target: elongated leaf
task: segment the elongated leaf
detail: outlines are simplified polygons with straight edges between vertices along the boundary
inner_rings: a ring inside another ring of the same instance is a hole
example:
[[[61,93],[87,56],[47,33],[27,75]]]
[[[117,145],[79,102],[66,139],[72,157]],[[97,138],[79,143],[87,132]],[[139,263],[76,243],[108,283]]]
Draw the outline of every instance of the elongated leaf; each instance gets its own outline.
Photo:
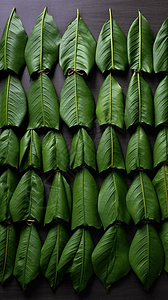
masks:
[[[0,94],[0,126],[1,128],[7,126],[15,126],[19,127],[21,124],[25,116],[27,110],[27,106],[26,95],[22,85],[20,81],[16,75],[8,75],[4,85]]]
[[[129,259],[128,254],[129,256],[129,241],[126,232],[122,226],[115,227],[117,226],[112,226],[107,230],[98,243],[95,248],[92,254],[92,261],[94,270],[99,279],[103,285],[106,291],[107,291],[114,282],[118,280],[124,276],[129,272],[130,268]]]
[[[129,83],[126,96],[125,113],[125,122],[127,130],[131,125],[132,125],[144,123],[153,126],[153,104],[152,93],[151,89],[149,85],[142,77],[139,73],[134,73]]]
[[[162,245],[158,234],[152,224],[143,224],[137,231],[135,235],[131,244],[129,254],[129,258],[131,266],[136,274],[143,284],[144,288],[148,290],[160,274],[163,268],[164,264],[164,254]]]
[[[65,273],[65,271],[69,272],[71,277],[73,288],[79,293],[86,288],[87,285],[89,281],[93,275],[93,269],[91,260],[91,256],[94,246],[92,238],[89,231],[88,230],[83,228],[83,229],[80,228],[72,235],[65,247],[62,253],[58,266],[58,273],[63,274]]]
[[[168,128],[166,127],[162,127],[158,133],[154,144],[153,151],[153,163],[154,167],[158,166],[161,163],[168,164]]]
[[[27,286],[27,284],[37,277],[40,272],[40,260],[41,246],[42,246],[40,238],[36,228],[34,224],[30,225],[32,226],[24,225],[24,226],[21,231],[19,243],[17,250],[14,269],[14,275],[20,284],[23,290],[25,290]]]
[[[95,153],[96,151],[95,146],[93,141],[90,137],[87,132],[84,128],[79,128],[77,132],[74,134],[71,145],[70,160],[70,164],[71,168],[75,168],[81,166],[84,162],[89,166],[95,169],[96,169],[96,160]]]
[[[128,62],[127,61],[127,48],[126,37],[125,35],[117,23],[112,17],[111,11],[109,8],[110,19],[106,21],[102,28],[98,38],[96,52],[96,63],[102,73],[106,70],[125,70]]]
[[[153,60],[155,74],[156,73],[163,71],[168,72],[168,57],[167,53],[168,45],[168,17],[163,23],[160,28],[156,36],[153,47]]]
[[[159,234],[161,239],[161,240],[164,251],[165,257],[164,269],[167,273],[168,271],[168,223],[167,221],[162,224]]]
[[[57,285],[61,282],[62,278],[62,274],[58,274],[57,268],[61,254],[65,246],[68,241],[68,235],[66,230],[64,226],[60,223],[56,224],[53,224],[51,228],[48,233],[42,248],[41,251],[40,263],[41,269],[45,277],[48,281],[51,287],[55,289]]]
[[[152,182],[155,188],[159,202],[161,210],[161,219],[163,220],[167,218],[168,218],[168,167],[166,166],[162,166],[155,176]]]
[[[123,156],[120,144],[116,134],[114,128],[110,126],[108,126],[102,135],[97,150],[97,163],[99,172],[101,172],[110,168],[125,169],[125,165]]]
[[[13,224],[3,224],[5,225],[0,224],[0,282],[2,283],[12,275],[15,261],[15,257],[17,246],[17,236]]]
[[[119,126],[117,127],[123,128],[124,120],[124,104],[122,88],[110,73],[103,82],[101,86],[99,91],[97,104],[96,109],[96,114],[99,126],[100,125],[107,124],[114,125]]]
[[[27,95],[28,99],[28,106],[29,118],[28,129],[33,129],[43,127],[47,127],[57,129],[59,129],[59,106],[58,99],[55,88],[52,82],[46,74],[40,74],[37,79],[34,80],[31,85]]]
[[[145,72],[151,73],[153,69],[153,40],[151,30],[148,22],[144,16],[138,11],[138,16],[133,22],[129,29],[127,37],[128,62],[130,66],[130,69],[134,70],[142,70]]]
[[[33,130],[28,130],[24,136],[22,138],[20,142],[20,158],[19,163],[20,171],[21,171],[25,170],[31,166],[34,168],[40,169],[41,167],[41,141],[37,133]]]
[[[62,37],[60,45],[59,58],[59,62],[64,74],[65,75],[69,69],[73,68],[75,70],[79,69],[82,70],[88,75],[93,66],[95,61],[94,59],[96,46],[96,42],[93,36],[88,28],[79,15],[79,11],[77,8],[77,18],[70,24]]]
[[[69,158],[67,147],[63,135],[59,132],[53,131],[49,131],[45,136],[43,139],[42,144],[42,152],[43,164],[43,168],[44,172],[47,172],[51,170],[56,170],[57,168],[61,170],[66,172],[68,168]]]
[[[61,92],[60,99],[60,115],[63,120],[67,125],[68,127],[77,126],[75,125],[82,126],[91,127],[92,123],[95,106],[95,104],[93,96],[91,92],[84,79],[79,75],[75,73],[75,74],[72,75],[67,77],[65,81]]]
[[[147,175],[143,172],[139,172],[139,174],[136,174],[130,186],[127,194],[126,199],[127,208],[135,224],[136,224],[140,221],[145,220],[154,220],[158,222],[160,221],[160,210],[158,201],[156,193],[153,185],[151,181]]]
[[[96,228],[100,228],[101,226],[100,220],[99,220],[97,204],[98,202],[98,188],[96,183],[90,172],[85,168],[81,169],[83,170],[78,171],[75,177],[74,183],[73,186],[73,202],[72,217],[71,228],[72,230],[79,226],[83,225],[84,226],[92,226]]]
[[[17,137],[13,131],[11,130],[13,129],[7,129],[3,131],[0,136],[0,165],[9,165],[13,167],[18,168],[19,156],[19,142]]]
[[[44,224],[50,223],[53,220],[57,219],[61,219],[68,222],[70,221],[71,211],[71,192],[70,187],[67,182],[65,178],[62,176],[60,172],[57,172],[53,180],[47,204],[46,212],[45,217]]]
[[[0,43],[0,70],[5,69],[3,70],[8,70],[8,69],[13,71],[17,74],[20,72],[23,67],[25,63],[24,52],[27,41],[27,35],[22,25],[22,23],[15,11],[14,7],[8,19],[3,32]]]
[[[130,219],[126,206],[126,202],[127,186],[124,178],[121,173],[120,173],[116,170],[112,171],[110,171],[103,181],[102,185],[101,186],[98,198],[98,210],[101,221],[105,229],[116,221],[122,222],[129,223]]]
[[[51,69],[53,65],[57,60],[58,59],[58,55],[59,45],[61,37],[57,26],[52,16],[47,13],[47,8],[45,7],[43,11],[39,16],[35,25],[29,37],[25,50],[25,58],[30,76],[33,74],[31,73],[41,70]]]
[[[9,210],[9,203],[11,198],[18,183],[19,179],[17,175],[12,170],[8,169],[0,176],[0,222],[10,219],[11,217]]]
[[[163,80],[161,80],[156,89],[154,96],[154,103],[155,121],[155,127],[159,125],[164,123],[168,123],[168,75],[166,76],[165,76]]]
[[[28,219],[35,219],[40,222],[41,222],[43,217],[44,201],[44,189],[43,184],[41,178],[32,170],[30,170],[24,174],[18,184],[14,192],[9,205],[11,215],[14,222],[20,221]]]
[[[142,128],[143,127],[138,126],[136,130],[131,137],[129,141],[127,146],[126,159],[126,169],[127,173],[129,173],[133,170],[143,169],[150,170],[152,169],[152,154],[150,144],[147,136],[145,132]]]

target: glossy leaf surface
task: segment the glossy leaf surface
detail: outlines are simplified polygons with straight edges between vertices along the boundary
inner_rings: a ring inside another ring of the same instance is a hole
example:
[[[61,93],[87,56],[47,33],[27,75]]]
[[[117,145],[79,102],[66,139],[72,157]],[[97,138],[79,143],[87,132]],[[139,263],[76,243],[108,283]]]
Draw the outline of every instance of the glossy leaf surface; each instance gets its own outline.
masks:
[[[153,47],[153,60],[155,74],[156,73],[163,71],[167,72],[168,70],[168,57],[167,53],[168,45],[168,17],[163,23],[160,28],[156,36]]]
[[[9,165],[13,167],[18,168],[19,156],[19,143],[18,139],[16,135],[13,131],[12,129],[7,129],[3,131],[0,136],[0,165]]]
[[[164,123],[168,123],[168,75],[166,75],[160,82],[157,87],[155,91],[154,98],[154,103],[155,121],[155,127],[159,125]]]
[[[159,234],[161,239],[161,240],[164,251],[165,256],[164,269],[167,273],[168,271],[168,223],[167,221],[162,224]]]
[[[154,144],[153,151],[153,163],[154,167],[158,166],[160,163],[167,164],[168,162],[168,128],[166,127],[162,127],[158,133]]]
[[[162,166],[157,173],[154,178],[152,182],[155,188],[159,202],[161,210],[161,219],[163,220],[167,218],[168,218],[168,167],[166,166]]]

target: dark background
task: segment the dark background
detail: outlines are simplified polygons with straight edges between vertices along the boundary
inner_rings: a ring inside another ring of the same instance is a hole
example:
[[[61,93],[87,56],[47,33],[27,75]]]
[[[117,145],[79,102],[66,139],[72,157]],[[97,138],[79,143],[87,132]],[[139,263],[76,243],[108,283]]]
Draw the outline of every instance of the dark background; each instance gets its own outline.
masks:
[[[44,1],[32,0],[27,1],[19,0],[0,0],[0,36],[1,36],[5,25],[13,7],[16,7],[16,12],[21,20],[28,36],[33,28],[39,15],[47,5],[48,9],[48,13],[52,15],[57,25],[62,36],[66,29],[68,24],[76,18],[76,9],[79,8],[80,15],[90,30],[97,41],[101,28],[104,23],[109,17],[108,9],[111,8],[113,17],[127,36],[129,28],[133,21],[138,15],[138,8],[149,22],[154,39],[163,21],[166,19],[168,12],[168,5],[167,0],[157,1],[143,0],[139,1],[135,0],[93,0],[75,0],[48,0]],[[23,293],[19,284],[13,276],[2,286],[0,286],[0,299],[34,299],[38,300],[51,299],[55,299],[59,300],[64,299],[95,299],[99,300],[104,299],[113,299],[117,300],[126,299],[134,299],[138,300],[143,299],[167,299],[168,291],[168,276],[164,270],[148,292],[143,290],[143,286],[132,270],[127,275],[127,276],[112,285],[109,294],[105,294],[104,288],[95,275],[91,281],[86,290],[78,296],[73,289],[69,276],[67,276],[54,293],[41,273],[33,282],[28,285],[26,292]],[[86,80],[92,92],[96,103],[99,89],[105,77],[95,66]],[[59,97],[65,78],[58,63],[51,77]],[[131,73],[128,69],[125,73],[119,72],[113,75],[123,88],[124,100],[126,93]],[[91,129],[89,133],[97,147],[104,128],[99,127],[95,118]],[[125,158],[127,144],[132,132],[117,130],[117,134],[121,144],[124,156]],[[62,121],[60,130],[63,134],[69,150],[73,133]],[[145,79],[150,85],[154,94],[156,87],[159,82],[159,76],[153,74],[149,75],[145,75]],[[27,69],[25,67],[21,80],[27,95],[31,83]],[[44,180],[45,192],[45,201],[47,201],[51,183],[52,175],[45,175],[41,174]],[[147,128],[146,131],[149,137],[152,149],[157,132],[153,129]],[[103,233],[103,229],[99,230],[91,229],[95,244],[99,240]],[[130,242],[135,232],[136,228],[132,221],[127,230]],[[45,228],[38,224],[38,229],[43,242],[45,238],[49,227]],[[67,179],[72,186],[74,178],[74,173],[70,169],[66,175]],[[103,177],[99,175],[95,171],[94,175],[98,185],[100,187]],[[0,83],[0,92],[5,81],[1,78]],[[152,179],[155,173],[154,169],[149,175]],[[131,181],[130,178],[126,177],[128,187]],[[44,132],[39,132],[42,139]]]

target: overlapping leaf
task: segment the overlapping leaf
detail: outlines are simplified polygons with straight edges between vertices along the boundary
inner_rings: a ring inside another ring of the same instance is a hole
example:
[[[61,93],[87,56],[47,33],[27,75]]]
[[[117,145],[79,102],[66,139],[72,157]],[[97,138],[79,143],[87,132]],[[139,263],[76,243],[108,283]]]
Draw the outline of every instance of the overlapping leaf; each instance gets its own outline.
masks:
[[[168,75],[166,75],[160,82],[157,87],[154,96],[154,101],[155,123],[155,127],[159,125],[164,123],[168,123]]]
[[[161,240],[164,251],[165,256],[164,269],[167,273],[168,271],[168,223],[167,221],[162,224],[159,234],[161,239]]]
[[[0,165],[9,165],[13,167],[18,168],[19,156],[19,142],[17,137],[13,131],[12,129],[7,129],[3,131],[0,136]]]
[[[153,60],[155,74],[156,73],[163,71],[168,72],[168,57],[167,53],[168,45],[168,17],[163,23],[160,28],[156,36],[153,47]]]
[[[155,188],[159,202],[161,210],[161,219],[163,220],[167,218],[168,218],[168,167],[166,166],[162,166],[164,167],[161,167],[155,176],[152,182]]]
[[[154,167],[158,166],[161,163],[167,164],[168,162],[168,128],[166,127],[162,127],[157,135],[154,145],[153,150],[153,161]]]

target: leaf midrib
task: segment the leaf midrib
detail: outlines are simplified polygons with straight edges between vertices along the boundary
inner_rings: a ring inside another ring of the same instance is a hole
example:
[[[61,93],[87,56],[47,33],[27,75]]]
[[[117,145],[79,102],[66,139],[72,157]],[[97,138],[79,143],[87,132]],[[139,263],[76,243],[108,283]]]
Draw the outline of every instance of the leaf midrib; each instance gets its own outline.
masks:
[[[145,219],[147,219],[147,213],[146,200],[145,196],[144,187],[142,175],[142,172],[140,172],[140,180],[142,192],[143,201],[144,209]]]
[[[166,202],[167,214],[168,216],[168,198],[167,187],[166,176],[165,169],[165,165],[163,165],[163,172],[164,184],[165,190]]]
[[[85,252],[85,230],[83,227],[82,240],[82,261],[81,266],[82,268],[80,274],[80,282],[79,286],[81,286],[84,272],[84,266]]]
[[[11,76],[9,73],[7,81],[6,98],[6,101],[5,99],[6,103],[6,118],[5,116],[6,121],[6,125],[8,125],[8,104],[9,96],[9,92],[10,80]]]
[[[28,251],[30,240],[31,229],[33,225],[32,224],[27,226],[29,226],[29,228],[28,237],[26,250],[24,263],[23,268],[23,288],[25,291],[26,286],[25,281],[25,277],[27,262],[27,257]]]
[[[43,56],[43,33],[44,19],[46,14],[47,8],[48,7],[45,7],[43,12],[41,24],[41,33],[40,48],[40,72],[42,70]]]
[[[141,70],[142,56],[142,27],[141,29],[142,24],[142,20],[140,11],[138,11],[139,17],[139,66],[138,70]]]
[[[6,237],[6,241],[5,254],[4,262],[3,269],[3,277],[2,282],[4,282],[5,270],[6,270],[7,258],[8,251],[9,237],[9,226],[11,225],[7,225]]]
[[[113,70],[114,68],[114,53],[113,38],[113,21],[112,16],[111,9],[109,9],[110,19],[110,33],[111,47],[111,62],[112,66],[111,66]]]
[[[4,69],[7,70],[7,42],[9,29],[11,21],[11,20],[16,9],[15,6],[12,11],[8,20],[6,32],[5,37],[4,53]]]

